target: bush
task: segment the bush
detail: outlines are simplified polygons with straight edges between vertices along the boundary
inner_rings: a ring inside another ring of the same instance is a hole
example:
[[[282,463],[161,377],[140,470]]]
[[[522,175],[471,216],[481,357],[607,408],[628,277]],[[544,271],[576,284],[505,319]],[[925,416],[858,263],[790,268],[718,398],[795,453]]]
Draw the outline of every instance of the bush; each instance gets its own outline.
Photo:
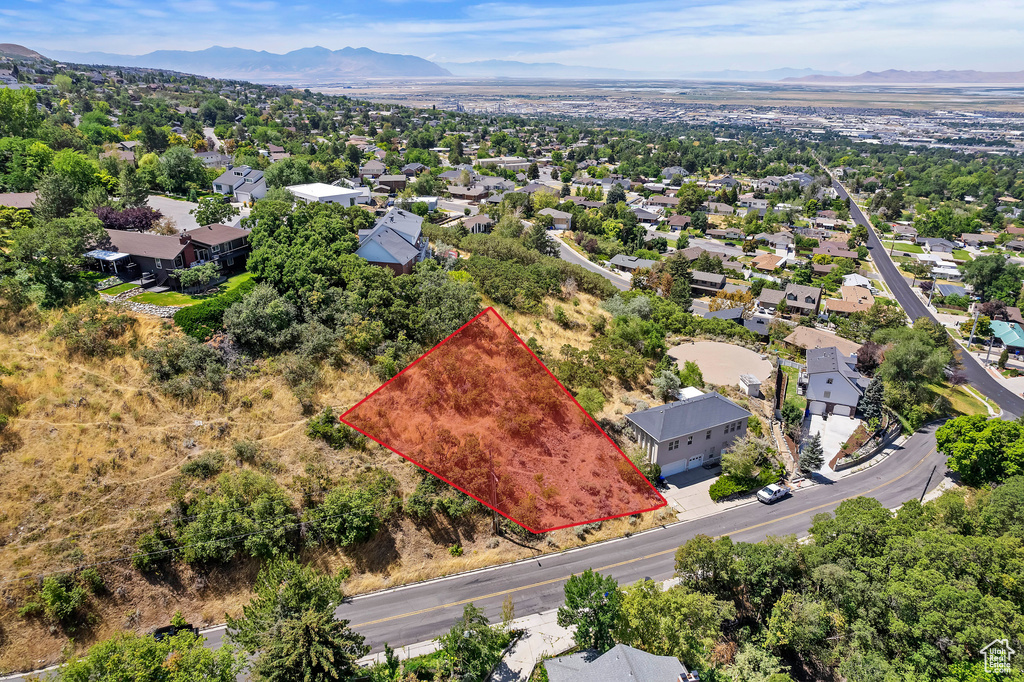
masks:
[[[198,341],[190,336],[163,339],[155,348],[142,350],[139,355],[149,370],[153,380],[159,383],[162,390],[169,395],[182,400],[194,399],[200,391],[218,392],[222,390],[227,371],[220,351]]]
[[[394,477],[382,470],[362,477],[350,484],[346,484],[336,488],[328,494],[324,502],[309,516],[323,536],[330,541],[344,547],[369,540],[378,532],[384,522],[398,507],[398,484]]]
[[[234,442],[232,447],[235,455],[238,460],[247,463],[251,463],[255,462],[259,455],[261,449],[259,443],[252,441],[244,440],[240,440]]]
[[[458,518],[470,514],[482,507],[477,501],[453,487],[430,474],[421,471],[421,479],[412,493],[404,500],[404,511],[415,520],[424,521],[428,519],[436,512],[440,512],[451,518]]]
[[[331,408],[325,408],[320,414],[310,419],[307,424],[306,435],[312,439],[320,439],[326,442],[334,449],[342,449],[347,447],[362,450],[366,448],[367,438],[353,429],[339,422]]]
[[[170,560],[173,547],[173,539],[160,528],[156,528],[141,535],[136,545],[137,553],[132,556],[131,561],[133,567],[143,572],[150,573],[157,572],[160,567]]]
[[[20,615],[27,616],[42,614],[59,622],[63,625],[69,625],[84,606],[88,599],[87,590],[70,574],[63,574],[45,578],[41,588],[35,597],[24,605],[19,611]]]
[[[183,475],[195,478],[204,479],[208,479],[219,473],[225,464],[225,457],[223,453],[217,450],[212,450],[202,454],[197,458],[187,462],[181,466],[180,470]]]
[[[225,310],[222,319],[224,327],[240,345],[253,352],[264,355],[279,352],[294,345],[299,340],[298,311],[293,304],[281,296],[268,284],[259,284],[241,300]]]
[[[62,339],[69,354],[92,358],[107,358],[123,354],[137,343],[133,334],[130,339],[124,340],[124,336],[134,329],[136,321],[132,316],[118,313],[114,307],[94,299],[73,311],[65,312],[49,333],[50,338]]]
[[[605,399],[601,391],[596,388],[586,387],[579,390],[575,398],[582,408],[592,415],[599,413],[603,408],[605,403]]]
[[[207,340],[216,332],[223,329],[223,314],[228,308],[237,303],[257,285],[253,280],[247,280],[231,291],[194,305],[185,307],[174,314],[174,322],[186,334],[201,341]]]

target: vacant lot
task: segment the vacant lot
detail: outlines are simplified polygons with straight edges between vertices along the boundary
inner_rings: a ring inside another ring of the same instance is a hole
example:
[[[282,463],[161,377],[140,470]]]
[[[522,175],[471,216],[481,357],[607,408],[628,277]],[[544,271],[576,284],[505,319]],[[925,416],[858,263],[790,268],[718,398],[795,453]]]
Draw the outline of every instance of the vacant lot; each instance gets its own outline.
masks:
[[[696,342],[677,346],[669,350],[668,354],[676,360],[681,368],[686,361],[696,362],[700,368],[706,382],[718,385],[738,385],[740,374],[751,374],[764,381],[772,371],[772,365],[768,360],[762,359],[760,354],[742,347],[725,343],[713,342]]]

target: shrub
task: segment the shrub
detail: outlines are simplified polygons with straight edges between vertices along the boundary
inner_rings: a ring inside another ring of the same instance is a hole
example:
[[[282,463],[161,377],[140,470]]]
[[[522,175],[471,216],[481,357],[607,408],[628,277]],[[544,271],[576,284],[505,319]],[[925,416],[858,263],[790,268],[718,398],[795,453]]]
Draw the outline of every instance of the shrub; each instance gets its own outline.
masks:
[[[259,443],[247,440],[234,441],[232,448],[237,459],[247,463],[252,463],[258,458],[261,449]]]
[[[165,393],[182,400],[194,399],[200,391],[211,391],[218,392],[222,390],[227,371],[220,351],[198,341],[190,336],[163,339],[155,348],[142,350],[139,355],[147,367],[154,381],[158,382]]]
[[[160,567],[170,560],[173,547],[173,539],[160,528],[155,528],[141,536],[136,544],[137,553],[132,556],[131,561],[133,567],[143,572],[150,573],[157,572]]]
[[[35,597],[24,605],[18,612],[22,617],[43,614],[59,622],[63,625],[69,625],[84,606],[88,599],[86,589],[74,579],[71,573],[46,577],[40,590]]]
[[[253,280],[247,280],[233,290],[226,293],[204,301],[195,305],[185,307],[174,314],[174,322],[184,333],[199,340],[204,341],[223,328],[223,315],[226,310],[239,301],[257,285]]]
[[[307,425],[306,434],[310,439],[320,439],[326,442],[334,449],[342,449],[348,447],[362,450],[366,448],[367,441],[366,437],[338,421],[331,408],[325,408],[320,414],[310,419]]]
[[[135,336],[125,340],[124,336],[133,330],[136,321],[133,317],[116,312],[115,307],[94,299],[75,310],[65,312],[49,333],[50,338],[59,338],[64,342],[69,354],[93,358],[107,358],[123,354],[137,342]]]
[[[606,400],[600,390],[590,387],[586,387],[579,390],[575,398],[582,408],[592,415],[599,413],[603,408]]]
[[[299,340],[298,311],[293,304],[281,296],[268,284],[259,284],[241,300],[225,310],[222,319],[224,327],[240,345],[256,353],[263,354],[277,353],[294,345]]]
[[[225,458],[223,453],[217,450],[212,450],[204,453],[194,460],[189,461],[182,465],[180,469],[182,474],[190,477],[202,479],[208,479],[219,473],[225,464]]]
[[[323,503],[309,516],[325,538],[343,547],[369,540],[377,533],[386,519],[394,512],[398,505],[398,484],[394,477],[382,470],[361,477],[352,483],[339,486],[329,493]]]
[[[459,557],[463,555],[464,551],[461,545],[457,543],[455,543],[448,548],[449,554],[453,557]]]

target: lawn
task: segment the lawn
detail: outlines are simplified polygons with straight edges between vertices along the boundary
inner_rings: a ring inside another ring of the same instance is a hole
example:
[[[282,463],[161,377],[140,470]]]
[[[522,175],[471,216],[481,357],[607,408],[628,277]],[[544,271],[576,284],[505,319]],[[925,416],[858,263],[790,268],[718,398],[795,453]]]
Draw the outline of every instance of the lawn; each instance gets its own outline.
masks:
[[[788,378],[785,403],[792,399],[803,409],[806,409],[806,400],[803,396],[799,396],[797,392],[797,387],[799,372],[797,368],[785,366],[780,368],[787,374]]]
[[[245,272],[230,278],[216,288],[200,295],[192,295],[171,291],[159,293],[144,293],[134,297],[130,300],[141,303],[163,306],[188,306],[233,290],[252,277],[251,273]]]
[[[130,283],[123,283],[123,284],[100,290],[104,294],[112,296],[115,296],[126,291],[137,288],[137,285]]]
[[[957,249],[952,252],[954,259],[964,261],[972,261],[973,257],[965,250]]]
[[[922,246],[916,244],[896,243],[894,248],[893,246],[894,242],[890,241],[882,241],[882,245],[887,249],[893,249],[898,252],[915,253],[924,253]]]
[[[989,415],[988,410],[983,402],[971,395],[962,387],[953,387],[946,384],[934,384],[928,387],[933,394],[944,396],[949,400],[954,412],[965,415]]]

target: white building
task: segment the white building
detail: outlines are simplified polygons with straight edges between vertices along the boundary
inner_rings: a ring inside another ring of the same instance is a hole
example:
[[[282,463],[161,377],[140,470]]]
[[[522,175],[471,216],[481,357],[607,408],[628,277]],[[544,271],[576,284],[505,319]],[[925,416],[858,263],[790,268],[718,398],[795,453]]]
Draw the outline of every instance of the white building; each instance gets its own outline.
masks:
[[[362,196],[362,192],[357,190],[344,188],[322,183],[305,184],[286,187],[297,199],[306,203],[336,203],[348,207],[354,205]]]

